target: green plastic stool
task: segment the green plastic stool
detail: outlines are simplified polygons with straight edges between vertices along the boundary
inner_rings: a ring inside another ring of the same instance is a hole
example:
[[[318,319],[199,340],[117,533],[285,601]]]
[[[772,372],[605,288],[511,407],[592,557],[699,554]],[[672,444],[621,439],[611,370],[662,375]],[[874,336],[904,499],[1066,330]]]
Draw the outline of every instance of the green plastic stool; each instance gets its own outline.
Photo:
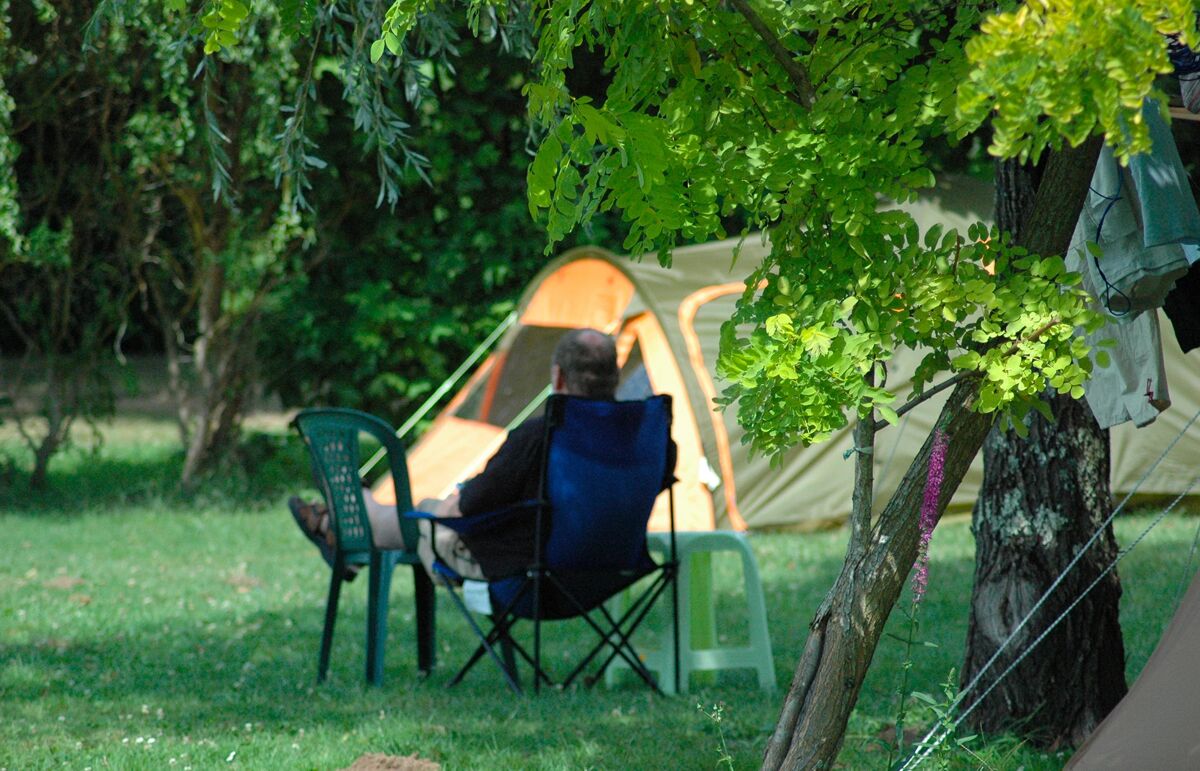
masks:
[[[750,668],[756,670],[761,689],[772,690],[776,687],[772,653],[767,624],[764,596],[756,560],[744,534],[732,531],[676,532],[677,557],[679,561],[679,627],[680,641],[678,681],[680,693],[688,693],[691,674],[726,669]],[[741,554],[750,639],[748,646],[721,648],[717,643],[712,567],[712,553],[721,551],[733,551]],[[639,648],[647,668],[657,673],[660,686],[665,693],[675,693],[675,658],[669,648],[643,651]],[[669,551],[669,533],[649,533],[647,548],[665,554]],[[615,683],[618,668],[629,667],[617,658],[606,670],[605,679],[609,688]],[[626,602],[623,594],[616,602]]]

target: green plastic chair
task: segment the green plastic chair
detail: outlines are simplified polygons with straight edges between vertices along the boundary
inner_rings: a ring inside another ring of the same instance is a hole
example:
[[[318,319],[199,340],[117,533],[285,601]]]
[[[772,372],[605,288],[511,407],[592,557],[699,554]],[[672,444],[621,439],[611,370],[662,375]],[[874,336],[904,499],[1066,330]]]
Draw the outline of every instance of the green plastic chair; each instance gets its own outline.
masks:
[[[418,534],[415,522],[400,518],[400,527],[406,550],[382,550],[374,547],[359,469],[360,459],[360,434],[367,434],[379,442],[386,451],[394,484],[398,511],[408,511],[412,506],[404,447],[387,422],[361,411],[339,408],[303,409],[292,422],[310,451],[314,473],[332,517],[336,544],[318,664],[318,683],[326,679],[340,593],[347,565],[368,565],[368,594],[366,648],[366,680],[375,686],[382,683],[389,594],[393,571],[397,564],[412,565],[415,593],[418,670],[427,675],[435,664],[435,600],[433,583],[421,564],[416,549]]]
[[[679,648],[677,652],[670,649],[649,650],[642,646],[645,668],[659,673],[664,692],[675,693],[674,685],[678,683],[678,693],[688,693],[692,674],[728,669],[754,669],[761,689],[770,691],[776,687],[774,665],[766,615],[765,599],[756,560],[744,533],[728,531],[680,532],[675,533],[675,552],[679,561]],[[745,623],[749,634],[749,644],[744,646],[724,646],[719,643],[715,613],[712,556],[717,552],[732,552],[740,557],[742,564],[743,589],[746,605]],[[666,553],[670,546],[665,533],[648,533],[648,546],[651,550]],[[604,673],[609,687],[615,684],[617,672],[625,662],[615,659]],[[616,604],[619,608],[624,599],[619,597]]]

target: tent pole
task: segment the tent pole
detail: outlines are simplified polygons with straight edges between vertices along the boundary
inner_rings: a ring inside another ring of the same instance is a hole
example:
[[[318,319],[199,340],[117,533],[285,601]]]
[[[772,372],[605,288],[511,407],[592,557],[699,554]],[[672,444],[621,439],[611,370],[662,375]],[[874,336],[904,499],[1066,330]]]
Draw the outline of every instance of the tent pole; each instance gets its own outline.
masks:
[[[515,323],[518,317],[517,312],[513,310],[438,388],[401,426],[396,433],[397,438],[403,438],[440,400],[484,354],[488,352],[502,334]],[[366,476],[386,453],[381,447],[359,470],[360,476]]]

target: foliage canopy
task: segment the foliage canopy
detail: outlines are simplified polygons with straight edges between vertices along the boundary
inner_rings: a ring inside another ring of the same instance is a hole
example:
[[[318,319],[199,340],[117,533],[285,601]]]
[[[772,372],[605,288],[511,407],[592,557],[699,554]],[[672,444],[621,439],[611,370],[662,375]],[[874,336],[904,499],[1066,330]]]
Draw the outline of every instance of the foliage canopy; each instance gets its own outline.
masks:
[[[1024,254],[997,231],[920,233],[909,215],[899,211],[877,212],[881,198],[903,203],[934,182],[924,144],[931,135],[962,136],[996,114],[994,153],[1037,158],[1045,148],[1078,143],[1100,128],[1123,154],[1146,147],[1139,109],[1155,75],[1169,69],[1161,33],[1195,29],[1190,3],[1125,3],[1115,14],[1102,2],[1058,3],[1040,0],[1011,12],[985,16],[990,4],[907,1],[846,5],[834,2],[688,3],[535,2],[537,81],[527,87],[531,111],[547,130],[528,175],[530,209],[545,218],[552,243],[600,211],[618,209],[631,228],[624,248],[665,260],[680,242],[724,236],[719,214],[742,211],[751,227],[770,232],[771,258],[749,269],[744,298],[723,334],[720,369],[731,384],[726,392],[757,445],[768,452],[822,439],[847,421],[846,408],[895,420],[884,365],[899,346],[929,351],[918,373],[918,390],[941,372],[982,374],[980,410],[1010,409],[1018,423],[1046,386],[1078,396],[1092,364],[1074,330],[1097,322],[1059,256]],[[566,80],[577,51],[602,49],[613,78],[602,103],[571,93]],[[387,13],[382,39],[402,39],[439,4],[396,0]],[[1121,45],[1093,46],[1097,35],[1116,36]],[[476,13],[495,4],[475,2]]]

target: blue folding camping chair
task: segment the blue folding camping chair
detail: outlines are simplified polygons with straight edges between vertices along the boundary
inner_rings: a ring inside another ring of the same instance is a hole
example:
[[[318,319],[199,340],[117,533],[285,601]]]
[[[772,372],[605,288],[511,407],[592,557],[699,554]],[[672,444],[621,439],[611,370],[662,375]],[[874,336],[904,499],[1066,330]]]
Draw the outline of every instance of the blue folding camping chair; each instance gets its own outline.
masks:
[[[646,548],[646,529],[651,510],[671,471],[667,467],[671,417],[671,397],[663,395],[632,402],[601,401],[554,394],[547,402],[539,499],[475,517],[439,518],[419,511],[409,514],[467,534],[502,525],[507,518],[535,514],[534,562],[514,575],[492,577],[484,584],[465,581],[440,559],[435,562],[435,572],[478,637],[480,644],[449,685],[456,685],[484,655],[493,658],[513,692],[522,692],[512,650],[532,667],[535,691],[556,683],[543,667],[541,622],[581,618],[600,638],[559,684],[568,687],[598,656],[603,659],[587,682],[590,686],[618,656],[654,690],[662,693],[629,638],[666,590],[671,587],[674,650],[678,651],[678,637],[673,496],[670,485],[670,549],[661,563],[654,562]],[[604,602],[645,578],[650,579],[618,618],[608,611]],[[517,642],[510,632],[519,620],[533,621],[532,652]],[[491,618],[491,629],[484,631],[471,613],[472,607]],[[454,587],[463,582],[463,594]]]

